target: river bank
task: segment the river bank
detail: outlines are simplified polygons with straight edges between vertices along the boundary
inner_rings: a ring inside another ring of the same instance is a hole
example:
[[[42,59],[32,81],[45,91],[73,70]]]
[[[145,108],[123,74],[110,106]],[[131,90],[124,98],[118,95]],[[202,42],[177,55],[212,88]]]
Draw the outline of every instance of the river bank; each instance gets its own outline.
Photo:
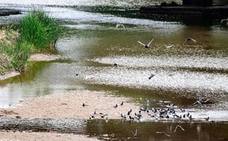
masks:
[[[0,134],[0,141],[34,141],[38,141],[36,140],[42,141],[46,141],[47,139],[53,141],[76,141],[74,140],[81,141],[98,141],[98,139],[89,137],[84,135],[65,134],[56,133],[46,132],[20,132],[6,131],[8,132],[1,131]]]
[[[116,97],[109,95],[104,92],[86,91],[70,91],[66,93],[55,94],[51,94],[46,96],[42,96],[26,100],[13,107],[6,108],[0,109],[0,115],[5,116],[14,117],[19,116],[22,118],[69,118],[88,119],[92,117],[101,119],[103,115],[107,115],[102,118],[115,119],[122,119],[121,114],[126,113],[132,108],[135,113],[140,107],[132,103],[131,99],[120,97]],[[115,107],[117,103],[118,107]],[[98,114],[102,112],[104,114]],[[120,104],[123,102],[123,105]]]
[[[60,59],[60,55],[51,55],[52,51],[55,51],[55,44],[60,34],[61,29],[59,24],[52,18],[47,16],[44,12],[38,10],[36,11],[32,11],[25,16],[20,22],[19,25],[15,24],[6,26],[2,26],[0,30],[0,74],[1,72],[0,80],[4,80],[16,76],[20,73],[25,72],[26,67],[29,61],[51,61],[55,60]]]

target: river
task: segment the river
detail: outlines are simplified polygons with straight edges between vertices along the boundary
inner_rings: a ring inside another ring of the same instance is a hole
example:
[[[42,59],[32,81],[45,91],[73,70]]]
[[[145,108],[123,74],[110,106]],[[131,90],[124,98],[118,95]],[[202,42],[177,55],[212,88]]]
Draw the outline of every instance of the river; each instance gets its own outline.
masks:
[[[227,40],[228,30],[219,25],[205,26],[188,26],[179,22],[168,22],[116,16],[115,15],[84,11],[72,5],[80,6],[93,7],[99,5],[116,5],[120,6],[145,5],[150,1],[135,0],[123,1],[105,1],[94,2],[94,0],[66,1],[49,1],[44,4],[40,1],[33,1],[32,4],[40,4],[39,6],[31,5],[31,1],[25,0],[19,2],[8,0],[4,0],[4,2],[0,1],[1,7],[14,8],[21,9],[24,13],[21,15],[6,17],[0,17],[0,24],[16,22],[28,11],[35,8],[39,8],[45,11],[51,16],[61,21],[62,25],[71,28],[73,33],[62,38],[57,41],[57,49],[59,53],[70,61],[62,61],[31,63],[27,72],[15,78],[0,83],[0,106],[5,107],[12,106],[18,103],[25,98],[37,96],[46,95],[57,92],[64,92],[70,90],[89,90],[106,91],[113,95],[133,98],[139,105],[152,107],[161,105],[164,101],[175,104],[179,107],[187,109],[193,112],[194,117],[204,118],[209,116],[212,121],[228,121],[228,55]],[[213,104],[199,105],[192,105],[200,98],[206,98],[211,100]],[[153,48],[147,49],[143,48],[137,41],[148,42],[153,38]],[[193,45],[184,45],[183,42],[190,37],[197,40],[197,43]],[[126,28],[116,28],[116,24],[124,24]],[[155,76],[149,79],[152,73]],[[169,49],[169,45],[174,46]],[[145,102],[150,101],[149,105]],[[113,66],[117,63],[117,67]],[[61,7],[64,5],[68,7]]]

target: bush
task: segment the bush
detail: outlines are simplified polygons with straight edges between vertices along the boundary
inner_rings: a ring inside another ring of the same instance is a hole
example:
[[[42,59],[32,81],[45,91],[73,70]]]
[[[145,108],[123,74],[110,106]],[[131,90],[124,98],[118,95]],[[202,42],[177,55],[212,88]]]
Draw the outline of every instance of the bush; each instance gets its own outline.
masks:
[[[13,33],[12,31],[12,37],[8,29],[7,31],[7,38],[12,38],[12,40],[7,41],[9,40],[4,39],[4,41],[0,42],[0,55],[5,54],[8,56],[9,60],[9,66],[5,64],[2,63],[4,62],[8,62],[3,58],[2,60],[0,57],[0,73],[5,71],[5,67],[13,68],[17,71],[22,72],[25,70],[25,66],[30,55],[31,51],[33,51],[33,49],[37,50],[41,49],[50,48],[53,43],[55,43],[61,32],[61,29],[58,23],[53,19],[47,16],[44,12],[40,11],[33,11],[23,18],[19,26],[19,33],[18,35]],[[4,35],[6,35],[5,32]]]
[[[30,51],[33,46],[33,45],[27,42],[20,42],[12,49],[15,51],[11,52],[11,62],[12,66],[15,70],[19,72],[23,72],[25,70],[25,66],[30,55]]]
[[[57,39],[61,32],[59,24],[52,18],[48,17],[44,12],[40,11],[33,11],[23,18],[20,24],[20,31],[19,29],[20,35],[20,39],[22,42],[25,41],[34,45],[34,47],[40,49],[50,47],[50,44],[54,43]]]

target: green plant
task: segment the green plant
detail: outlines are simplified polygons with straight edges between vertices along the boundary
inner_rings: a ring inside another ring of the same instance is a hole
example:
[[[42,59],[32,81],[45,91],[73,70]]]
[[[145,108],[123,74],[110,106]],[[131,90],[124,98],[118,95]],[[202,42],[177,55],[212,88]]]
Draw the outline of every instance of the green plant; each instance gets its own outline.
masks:
[[[10,68],[14,68],[14,70],[21,72],[25,71],[24,70],[31,52],[31,51],[35,50],[36,51],[42,49],[52,49],[52,44],[55,43],[61,32],[61,29],[59,25],[54,19],[47,16],[44,12],[40,11],[33,11],[23,18],[19,26],[19,34],[10,28],[4,29],[4,36],[5,36],[0,43],[0,73],[4,72],[6,69]],[[7,58],[3,57],[7,56]]]
[[[59,36],[61,32],[61,29],[58,23],[52,18],[51,18],[48,16],[42,11],[33,11],[23,18],[20,24],[20,40],[28,42],[34,45],[34,47],[40,49],[50,47],[50,44],[54,43],[57,39]]]
[[[30,55],[30,51],[33,46],[33,45],[27,42],[18,42],[16,46],[12,49],[14,50],[10,52],[11,59],[10,59],[12,67],[17,71],[19,72],[23,72],[25,70],[25,66]]]

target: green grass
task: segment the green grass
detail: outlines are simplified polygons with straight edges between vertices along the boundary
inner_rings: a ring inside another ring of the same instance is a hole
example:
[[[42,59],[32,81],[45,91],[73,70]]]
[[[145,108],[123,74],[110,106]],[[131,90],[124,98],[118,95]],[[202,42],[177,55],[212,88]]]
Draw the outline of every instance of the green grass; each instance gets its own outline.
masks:
[[[62,30],[57,22],[52,18],[48,16],[42,11],[32,11],[26,16],[22,19],[19,25],[19,36],[12,44],[2,43],[0,45],[0,56],[1,54],[5,54],[8,56],[10,63],[8,68],[12,68],[17,71],[22,72],[25,70],[25,67],[28,61],[28,59],[32,51],[47,50],[51,49],[60,35]],[[5,68],[0,68],[0,72]]]
[[[33,44],[36,49],[41,49],[50,47],[51,44],[55,43],[61,32],[61,29],[59,25],[54,19],[49,17],[42,11],[33,11],[23,18],[20,24],[20,29],[19,31],[20,35],[20,39],[22,42],[25,41],[29,43]]]
[[[14,51],[13,51],[11,56],[12,56],[11,60],[11,64],[14,69],[19,72],[24,72],[25,68],[25,66],[30,55],[30,51],[33,46],[33,45],[29,43],[24,41],[24,42],[17,43],[15,47],[14,46]]]

